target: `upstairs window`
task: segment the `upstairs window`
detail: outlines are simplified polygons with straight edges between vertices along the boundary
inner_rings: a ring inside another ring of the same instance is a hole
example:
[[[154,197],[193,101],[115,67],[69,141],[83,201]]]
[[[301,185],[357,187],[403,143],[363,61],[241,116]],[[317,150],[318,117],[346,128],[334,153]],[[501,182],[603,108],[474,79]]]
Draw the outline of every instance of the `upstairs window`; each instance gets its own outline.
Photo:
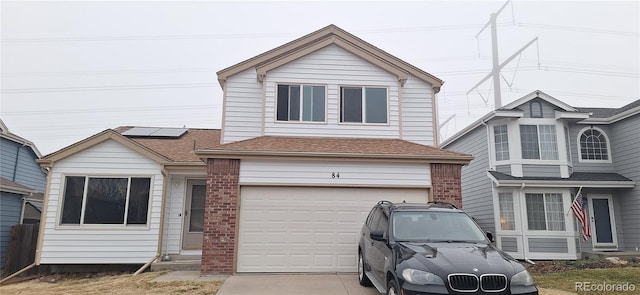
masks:
[[[508,130],[507,125],[502,125],[498,126],[494,126],[494,135],[495,147],[496,161],[509,160],[509,153],[508,134]]]
[[[340,122],[347,123],[388,123],[387,100],[387,89],[375,87],[341,87],[340,100]]]
[[[580,159],[588,161],[590,160],[597,161],[609,161],[609,150],[606,136],[601,130],[593,128],[586,128],[581,132],[579,140]]]
[[[148,221],[148,213],[151,179],[142,177],[126,177],[120,178],[77,176],[66,176],[65,181],[65,186],[61,221],[61,225],[78,225],[82,224],[101,225],[146,225]]]
[[[315,122],[325,122],[325,86],[305,85],[287,85],[279,84],[277,90],[277,121],[292,121]]]
[[[556,125],[520,125],[520,131],[522,155],[523,159],[557,160],[558,160],[558,148],[556,130]]]

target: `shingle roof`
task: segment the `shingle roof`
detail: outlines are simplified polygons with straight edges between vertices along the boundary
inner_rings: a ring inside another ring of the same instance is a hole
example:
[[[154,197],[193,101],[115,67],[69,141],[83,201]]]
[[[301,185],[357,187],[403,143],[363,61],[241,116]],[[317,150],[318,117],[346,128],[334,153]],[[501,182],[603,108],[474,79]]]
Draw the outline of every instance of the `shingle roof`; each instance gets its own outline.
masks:
[[[320,154],[338,156],[386,156],[392,158],[397,156],[422,158],[426,157],[449,159],[456,159],[469,161],[473,158],[469,155],[446,150],[398,139],[345,138],[323,137],[294,137],[272,136],[264,136],[221,145],[212,149],[203,149],[198,151],[199,154],[244,152],[271,154],[283,153],[292,154]]]
[[[29,187],[15,182],[3,177],[0,177],[0,190],[5,191],[19,193],[29,193],[34,191],[33,189]]]
[[[579,111],[584,112],[588,112],[592,113],[591,118],[608,118],[618,114],[637,107],[640,107],[640,99],[630,103],[626,105],[619,108],[603,108],[581,107],[576,107]]]
[[[185,134],[178,138],[154,138],[134,137],[128,138],[158,153],[175,162],[201,162],[200,158],[193,152],[198,149],[209,148],[213,148],[220,145],[220,135],[221,133],[219,129],[188,129]],[[122,126],[114,129],[117,132],[121,134],[134,126]]]
[[[509,180],[522,181],[532,180],[535,181],[555,181],[578,182],[609,182],[613,181],[632,182],[632,180],[625,177],[617,173],[603,173],[581,172],[575,172],[571,174],[569,178],[549,177],[516,177],[506,174],[495,171],[488,171],[496,180],[501,181]]]

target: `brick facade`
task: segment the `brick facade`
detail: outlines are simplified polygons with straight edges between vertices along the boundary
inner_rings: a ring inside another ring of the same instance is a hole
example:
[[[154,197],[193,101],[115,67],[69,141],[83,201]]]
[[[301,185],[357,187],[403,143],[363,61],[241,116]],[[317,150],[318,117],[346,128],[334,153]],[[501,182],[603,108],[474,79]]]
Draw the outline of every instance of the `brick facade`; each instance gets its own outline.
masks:
[[[461,169],[463,165],[457,164],[440,164],[436,163],[431,165],[432,194],[433,196],[433,201],[449,202],[455,205],[459,208],[462,208],[461,177]]]
[[[203,242],[201,269],[201,274],[231,274],[234,270],[234,258],[236,238],[236,224],[238,216],[239,174],[240,164],[240,160],[236,159],[207,159],[207,188],[205,204]]]

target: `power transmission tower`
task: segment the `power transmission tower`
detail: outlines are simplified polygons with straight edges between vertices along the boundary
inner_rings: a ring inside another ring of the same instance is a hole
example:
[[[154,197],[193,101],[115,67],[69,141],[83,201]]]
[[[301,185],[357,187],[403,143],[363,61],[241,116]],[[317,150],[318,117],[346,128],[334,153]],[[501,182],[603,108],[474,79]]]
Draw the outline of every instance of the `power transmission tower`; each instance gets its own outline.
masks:
[[[491,14],[489,22],[476,34],[476,38],[488,27],[490,26],[492,43],[492,72],[487,75],[482,79],[466,93],[467,95],[478,87],[490,78],[493,78],[493,86],[495,109],[502,107],[501,94],[500,71],[510,62],[532,44],[538,40],[538,37],[536,37],[525,45],[519,50],[508,58],[503,63],[499,63],[498,51],[497,28],[497,18],[500,13],[510,2],[509,0],[496,12]]]

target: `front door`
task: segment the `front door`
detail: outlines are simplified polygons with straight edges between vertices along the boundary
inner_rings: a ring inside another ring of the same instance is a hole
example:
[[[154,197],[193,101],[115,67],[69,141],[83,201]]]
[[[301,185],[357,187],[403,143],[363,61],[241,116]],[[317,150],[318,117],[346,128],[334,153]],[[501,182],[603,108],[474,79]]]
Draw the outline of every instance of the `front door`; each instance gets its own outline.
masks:
[[[187,191],[184,215],[183,241],[182,246],[183,249],[202,249],[204,214],[206,190],[206,180],[187,180]]]
[[[617,250],[618,246],[616,232],[615,219],[612,196],[610,195],[589,195],[588,199],[589,203],[590,223],[592,231],[592,241],[594,250]]]

